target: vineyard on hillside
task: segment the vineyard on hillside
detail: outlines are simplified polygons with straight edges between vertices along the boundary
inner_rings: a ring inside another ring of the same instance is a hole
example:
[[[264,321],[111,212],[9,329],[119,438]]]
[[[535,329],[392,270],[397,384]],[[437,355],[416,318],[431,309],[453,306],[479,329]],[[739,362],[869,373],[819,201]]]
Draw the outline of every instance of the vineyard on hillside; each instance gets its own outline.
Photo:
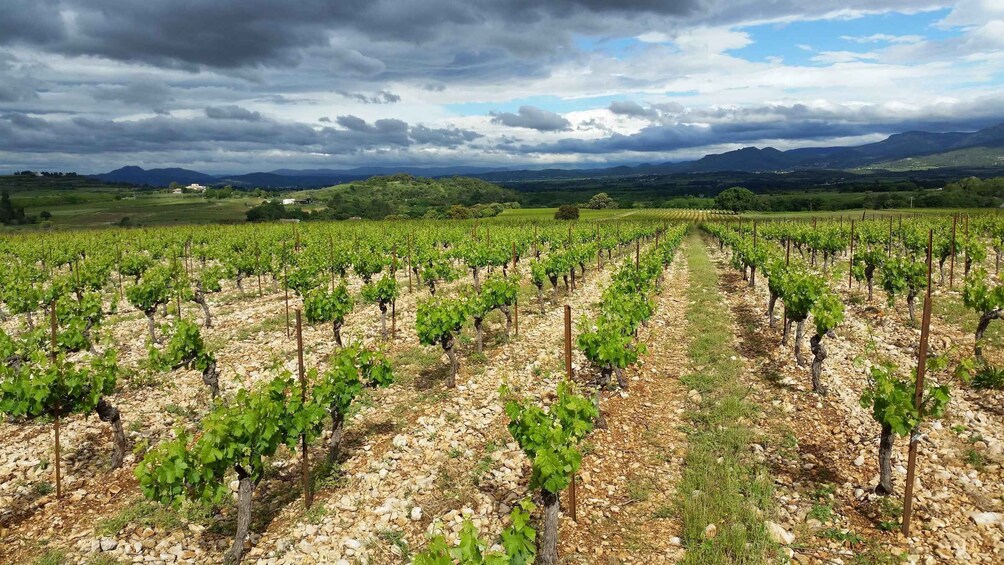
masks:
[[[455,563],[744,562],[1002,562],[1004,554],[1004,294],[1000,276],[1004,218],[995,214],[765,220],[703,210],[610,210],[574,223],[504,214],[492,220],[271,224],[13,234],[0,238],[0,357],[0,563]]]

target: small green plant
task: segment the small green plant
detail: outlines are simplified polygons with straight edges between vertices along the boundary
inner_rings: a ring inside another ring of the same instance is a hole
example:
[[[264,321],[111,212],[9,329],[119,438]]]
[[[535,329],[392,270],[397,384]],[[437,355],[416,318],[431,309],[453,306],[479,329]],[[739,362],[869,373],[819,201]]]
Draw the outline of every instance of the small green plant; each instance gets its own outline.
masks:
[[[43,496],[47,495],[51,493],[55,490],[52,484],[46,481],[41,482],[37,483],[33,486],[33,491],[36,496]]]
[[[314,504],[304,512],[304,517],[307,522],[315,525],[320,523],[327,514],[327,507],[322,503],[319,502]]]
[[[512,511],[510,515],[511,525],[502,532],[500,542],[505,552],[494,552],[489,550],[491,544],[480,536],[478,531],[469,520],[464,522],[459,546],[451,548],[442,534],[435,535],[429,542],[425,550],[414,557],[413,565],[453,565],[457,563],[464,565],[526,565],[533,562],[535,554],[536,531],[530,526],[530,515],[535,509],[535,505],[528,499],[523,499]]]
[[[34,561],[34,565],[62,565],[67,562],[67,555],[63,550],[57,549],[49,549],[41,556]]]
[[[982,470],[985,466],[986,462],[985,456],[979,451],[974,448],[967,448],[964,454],[964,460],[966,464],[978,470]]]
[[[971,384],[973,388],[983,390],[999,390],[1004,389],[1004,368],[987,365],[985,365],[978,370],[972,380]]]
[[[878,528],[884,531],[895,531],[900,528],[903,511],[902,501],[898,499],[889,497],[884,497],[879,499],[878,504],[879,519]]]
[[[840,542],[846,545],[857,545],[865,542],[865,538],[864,537],[851,530],[842,530],[835,528],[829,528],[819,532],[816,536]]]
[[[402,532],[397,530],[383,530],[378,533],[378,537],[386,542],[399,549],[402,561],[407,562],[411,562],[411,555],[409,545]]]
[[[671,518],[677,515],[678,513],[674,507],[670,506],[662,506],[653,513],[653,517],[657,519],[666,519]]]
[[[828,504],[815,503],[807,515],[809,518],[817,520],[822,523],[825,523],[831,520],[834,514],[833,507]]]

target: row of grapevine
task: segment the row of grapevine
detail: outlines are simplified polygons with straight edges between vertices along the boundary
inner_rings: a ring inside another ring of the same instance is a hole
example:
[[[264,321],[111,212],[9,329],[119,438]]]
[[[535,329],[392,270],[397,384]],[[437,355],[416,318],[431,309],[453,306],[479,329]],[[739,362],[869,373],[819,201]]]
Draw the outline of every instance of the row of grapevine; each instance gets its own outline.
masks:
[[[844,319],[844,304],[826,272],[841,249],[838,232],[824,228],[810,231],[800,224],[774,224],[743,233],[734,226],[707,223],[703,228],[732,253],[732,264],[743,272],[752,287],[755,283],[753,274],[758,269],[767,277],[769,294],[767,316],[772,326],[776,300],[780,300],[785,310],[782,346],[786,343],[791,323],[796,325],[794,349],[797,365],[804,365],[801,353],[804,323],[811,318],[816,332],[809,341],[813,357],[811,372],[813,391],[826,394],[826,388],[820,381],[822,363],[826,357],[823,339],[837,328]],[[880,477],[876,492],[887,495],[892,493],[891,455],[896,435],[905,436],[915,432],[924,420],[940,417],[949,401],[948,386],[927,385],[918,404],[914,402],[914,381],[897,376],[894,366],[879,364],[871,368],[869,386],[861,394],[861,406],[870,410],[881,428],[878,458]],[[912,243],[903,245],[902,256],[889,255],[889,248],[882,250],[864,229],[856,234],[867,248],[850,256],[851,275],[869,282],[869,293],[875,270],[881,270],[882,283],[892,306],[898,296],[905,295],[912,320],[914,300],[927,285],[926,269],[919,251],[925,248]],[[791,258],[791,247],[804,249],[806,253]],[[813,262],[816,252],[822,255],[821,263]],[[943,357],[935,357],[933,363],[946,363]]]

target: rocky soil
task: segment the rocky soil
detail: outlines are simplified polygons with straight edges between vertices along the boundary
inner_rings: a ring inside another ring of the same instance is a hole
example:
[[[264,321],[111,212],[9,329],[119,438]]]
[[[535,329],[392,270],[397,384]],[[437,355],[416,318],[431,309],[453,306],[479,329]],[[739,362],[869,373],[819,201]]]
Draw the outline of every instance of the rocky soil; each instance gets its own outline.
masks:
[[[723,273],[723,288],[737,319],[736,330],[742,341],[754,391],[774,408],[774,414],[764,414],[765,426],[772,419],[788,423],[776,429],[776,444],[766,446],[766,455],[776,474],[780,526],[796,534],[794,557],[801,562],[848,563],[864,554],[877,560],[883,555],[898,556],[915,563],[969,562],[980,563],[1004,563],[1004,490],[1000,462],[1004,453],[1001,412],[982,408],[973,398],[981,393],[968,390],[945,374],[928,375],[931,383],[940,380],[951,385],[953,397],[944,418],[924,425],[915,489],[916,499],[911,537],[905,538],[898,532],[908,443],[904,437],[896,440],[893,458],[895,495],[884,498],[873,493],[878,480],[878,425],[858,400],[867,384],[870,364],[891,361],[904,373],[914,370],[920,331],[905,323],[899,312],[885,311],[874,305],[849,306],[835,339],[824,340],[829,354],[823,366],[823,381],[829,388],[829,395],[821,397],[812,392],[808,366],[797,368],[791,346],[780,346],[781,323],[770,329],[764,314],[769,296],[765,281],[759,281],[754,292],[715,248],[718,264]],[[954,344],[970,348],[971,339],[933,322],[931,336],[932,353],[949,352]],[[861,297],[850,298],[845,290],[845,304],[857,303]],[[802,349],[809,356],[807,342]]]

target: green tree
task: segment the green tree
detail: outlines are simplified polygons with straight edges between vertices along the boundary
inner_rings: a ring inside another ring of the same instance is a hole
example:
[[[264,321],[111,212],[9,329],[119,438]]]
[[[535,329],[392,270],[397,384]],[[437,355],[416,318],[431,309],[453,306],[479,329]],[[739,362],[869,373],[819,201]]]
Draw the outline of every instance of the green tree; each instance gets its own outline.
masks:
[[[594,209],[616,209],[618,205],[617,201],[613,200],[607,193],[601,192],[593,196],[586,205],[587,208]]]
[[[577,220],[580,214],[578,207],[571,205],[563,205],[559,207],[554,216],[555,220]]]
[[[741,212],[760,209],[760,200],[758,196],[751,191],[743,187],[730,187],[718,194],[715,198],[715,207],[722,210],[729,210],[735,212]]]

